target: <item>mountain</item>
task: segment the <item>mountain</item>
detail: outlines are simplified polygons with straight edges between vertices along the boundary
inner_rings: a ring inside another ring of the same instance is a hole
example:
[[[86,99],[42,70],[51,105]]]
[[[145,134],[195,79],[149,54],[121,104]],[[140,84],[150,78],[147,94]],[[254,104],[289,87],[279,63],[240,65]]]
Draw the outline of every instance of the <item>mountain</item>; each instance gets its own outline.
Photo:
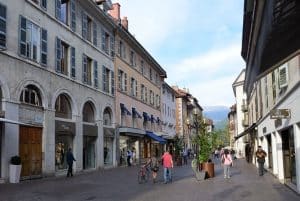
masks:
[[[229,107],[225,106],[205,106],[203,107],[204,111],[204,116],[213,120],[215,127],[216,130],[225,128],[225,127],[227,123],[227,116],[230,110]]]

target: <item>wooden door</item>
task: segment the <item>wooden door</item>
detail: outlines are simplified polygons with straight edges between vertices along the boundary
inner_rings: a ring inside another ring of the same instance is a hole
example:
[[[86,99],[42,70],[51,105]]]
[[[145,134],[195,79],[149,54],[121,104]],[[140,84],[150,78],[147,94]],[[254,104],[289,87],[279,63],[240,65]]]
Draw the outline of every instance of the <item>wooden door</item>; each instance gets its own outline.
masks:
[[[30,178],[34,177],[41,176],[42,170],[42,128],[31,127],[27,127],[21,126],[20,129],[20,142],[19,146],[20,150],[20,155],[22,162],[22,167],[21,176],[26,179],[26,178]]]

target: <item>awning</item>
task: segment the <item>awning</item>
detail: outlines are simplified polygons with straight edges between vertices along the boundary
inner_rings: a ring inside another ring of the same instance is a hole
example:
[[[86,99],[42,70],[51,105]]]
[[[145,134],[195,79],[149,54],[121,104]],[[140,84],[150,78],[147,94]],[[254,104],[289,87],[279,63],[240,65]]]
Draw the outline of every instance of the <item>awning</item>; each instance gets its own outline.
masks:
[[[121,112],[124,116],[125,114],[130,116],[131,114],[129,110],[127,109],[123,103],[120,103]]]
[[[145,112],[143,112],[143,115],[144,121],[151,121],[151,119],[147,113]]]
[[[142,117],[138,112],[136,109],[137,108],[132,108],[132,113],[134,117],[137,117],[141,119]]]
[[[245,136],[246,135],[256,127],[256,123],[253,123],[253,124],[241,133],[233,138],[235,138],[235,140],[236,140],[240,138],[241,137]]]
[[[145,131],[137,128],[127,127],[120,127],[119,130],[120,135],[134,136],[137,137],[144,137],[145,133],[146,135]]]
[[[161,144],[166,144],[166,140],[158,136],[152,132],[150,131],[146,131],[146,135],[156,141],[160,143]]]

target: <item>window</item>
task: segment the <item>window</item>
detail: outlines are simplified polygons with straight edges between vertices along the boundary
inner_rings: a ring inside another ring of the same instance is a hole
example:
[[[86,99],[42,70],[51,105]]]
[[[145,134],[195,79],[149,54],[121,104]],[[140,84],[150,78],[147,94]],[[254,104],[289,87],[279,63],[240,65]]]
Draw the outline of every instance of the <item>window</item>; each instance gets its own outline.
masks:
[[[145,101],[145,87],[142,83],[141,85],[141,100],[144,101]]]
[[[136,55],[134,51],[130,51],[130,65],[135,67],[136,65]]]
[[[148,100],[148,94],[147,87],[145,87],[145,101],[147,104]]]
[[[159,110],[160,106],[160,96],[158,95],[156,95],[156,106]]]
[[[83,55],[83,83],[90,85],[92,84],[91,82],[92,78],[91,80],[92,75],[91,77],[92,67],[92,59],[88,57],[85,55]]]
[[[104,31],[106,30],[102,29],[101,32],[102,30],[102,49],[105,53],[109,54],[109,47],[110,37],[108,33]]]
[[[154,105],[154,94],[152,90],[150,90],[150,104],[153,105]]]
[[[123,41],[120,40],[119,42],[118,53],[119,56],[124,59],[126,58],[126,54],[125,43],[124,45]]]
[[[25,18],[21,16],[20,19],[20,26],[19,47],[19,51],[20,55],[33,60],[42,64],[45,65],[47,64],[47,30],[41,28]]]
[[[90,17],[88,16],[83,12],[82,15],[82,37],[87,40],[91,42],[92,40],[92,27],[93,29],[93,44],[96,45],[97,45],[97,27],[96,23],[92,23],[92,21]]]
[[[92,102],[88,101],[90,102],[85,103],[83,110],[83,122],[88,122],[92,123],[95,122],[94,114],[94,110],[93,107],[94,109]]]
[[[149,75],[151,82],[153,80],[152,69],[150,67],[149,71]]]
[[[33,85],[28,85],[22,90],[20,98],[20,102],[37,106],[42,106],[42,103],[40,93],[38,89],[38,88]]]
[[[60,94],[56,100],[55,107],[55,117],[65,118],[68,119],[72,119],[72,112],[71,105],[69,99],[66,95],[62,94],[61,95]]]
[[[65,75],[68,75],[69,69],[68,71],[69,65],[69,50],[70,46],[69,45],[58,38],[56,38],[56,71]],[[73,54],[70,58],[71,58],[71,63],[75,61],[75,49],[70,51],[72,52],[70,53]],[[71,68],[75,68],[75,65],[74,62],[72,65],[74,64]],[[74,57],[74,61],[72,61],[72,57]]]
[[[0,49],[2,48],[6,48],[6,14],[7,16],[6,11],[6,6],[5,6],[1,4],[0,5]]]
[[[137,80],[136,80],[133,78],[131,78],[131,95],[137,97],[138,93]]]
[[[118,89],[123,92],[127,91],[127,74],[123,72],[123,71],[119,69],[118,72]]]
[[[43,9],[47,9],[47,0],[33,0],[31,1],[38,5],[40,5]]]
[[[140,65],[140,71],[143,76],[144,74],[144,62],[145,61],[141,60]]]
[[[102,68],[102,90],[107,93],[111,93],[109,94],[114,95],[114,73],[113,71],[109,69],[104,66]]]
[[[65,24],[68,24],[68,0],[56,0],[56,17],[57,19]]]
[[[279,83],[279,88],[281,89],[288,86],[288,67],[286,62],[285,64],[279,67],[279,81],[278,79]]]

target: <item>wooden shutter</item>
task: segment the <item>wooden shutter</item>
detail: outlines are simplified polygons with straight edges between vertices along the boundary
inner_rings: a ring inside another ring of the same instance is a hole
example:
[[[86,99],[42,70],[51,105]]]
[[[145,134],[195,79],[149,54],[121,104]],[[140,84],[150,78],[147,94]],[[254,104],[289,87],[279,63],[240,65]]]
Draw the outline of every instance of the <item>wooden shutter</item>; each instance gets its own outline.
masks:
[[[41,29],[41,58],[40,60],[42,65],[47,65],[47,30],[43,29]]]
[[[97,61],[94,61],[94,85],[97,89],[98,87],[99,84],[98,83],[98,65]]]
[[[6,7],[0,4],[0,47],[4,47],[5,49],[6,45],[6,14],[7,16],[6,11]]]
[[[287,63],[279,67],[279,87],[280,89],[285,87],[288,86],[288,70]]]
[[[122,89],[121,76],[121,71],[122,70],[118,69],[118,88],[120,91],[124,91]]]
[[[106,92],[106,83],[107,85],[106,76],[106,67],[104,66],[102,66],[102,90]]]
[[[87,20],[87,16],[83,11],[82,14],[82,37],[85,39],[87,39],[87,28],[88,24]]]
[[[70,4],[71,20],[71,28],[75,33],[76,29],[76,7],[75,0],[70,0]]]
[[[82,68],[83,66],[82,71],[83,69],[83,75],[82,73],[83,77],[82,80],[83,78],[83,83],[85,83],[86,84],[88,80],[87,79],[87,56],[85,55],[83,55],[83,63]]]
[[[59,20],[61,20],[61,0],[56,0],[55,3],[56,7],[55,12],[56,18]]]
[[[101,39],[102,39],[101,43],[101,47],[103,51],[106,51],[106,48],[105,41],[106,43],[105,39],[106,39],[105,35],[105,31],[102,27],[101,30]]]
[[[138,84],[136,79],[135,82],[135,97],[138,97]]]
[[[114,95],[115,91],[115,84],[114,71],[111,71],[111,94]]]
[[[110,43],[111,57],[114,57],[114,55],[115,49],[114,51],[115,48],[114,43],[115,45],[115,40],[113,35],[111,35],[110,38]]]
[[[97,25],[94,21],[93,23],[93,43],[96,47],[97,45]]]
[[[127,73],[123,74],[125,75],[125,79],[124,84],[125,85],[124,88],[127,93]]]
[[[27,33],[26,28],[27,21],[26,23],[27,19],[22,16],[20,16],[20,28],[19,45],[19,51],[20,55],[27,57],[26,56],[26,41],[27,35],[26,37]]]
[[[56,37],[56,70],[57,72],[61,72],[61,63],[62,53],[62,49],[61,40],[60,39]]]
[[[76,77],[76,60],[75,55],[76,51],[75,53],[75,48],[73,47],[71,47],[71,77],[74,78]]]

